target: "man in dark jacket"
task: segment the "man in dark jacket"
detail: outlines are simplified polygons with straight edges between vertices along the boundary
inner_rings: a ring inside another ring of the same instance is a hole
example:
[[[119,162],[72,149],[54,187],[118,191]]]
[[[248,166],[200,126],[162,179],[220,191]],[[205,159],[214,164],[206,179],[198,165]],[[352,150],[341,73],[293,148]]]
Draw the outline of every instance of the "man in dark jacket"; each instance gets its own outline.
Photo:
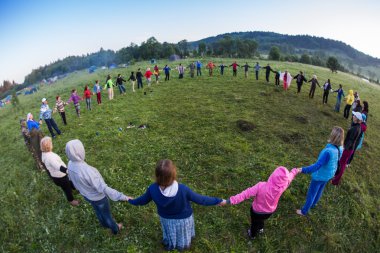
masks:
[[[297,86],[297,93],[300,93],[301,92],[301,88],[303,84],[303,82],[307,82],[307,80],[304,76],[302,71],[300,71],[300,73],[295,76],[294,79],[296,80]]]
[[[266,81],[269,82],[269,78],[270,74],[271,71],[275,73],[277,72],[273,71],[273,70],[268,63],[267,66],[261,68],[265,69]]]
[[[361,113],[357,112],[353,112],[353,122],[350,128],[347,133],[346,137],[344,141],[344,150],[341,158],[339,162],[339,167],[332,181],[333,186],[334,185],[338,185],[346,167],[347,163],[349,159],[352,155],[356,146],[356,142],[358,142],[361,134],[361,123],[363,119]]]

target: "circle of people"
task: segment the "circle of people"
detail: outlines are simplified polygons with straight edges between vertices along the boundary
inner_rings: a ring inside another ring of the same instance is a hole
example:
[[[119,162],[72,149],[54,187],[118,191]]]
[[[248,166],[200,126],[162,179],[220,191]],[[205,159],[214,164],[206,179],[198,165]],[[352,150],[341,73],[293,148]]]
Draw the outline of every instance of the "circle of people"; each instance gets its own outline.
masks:
[[[155,182],[150,185],[144,194],[137,198],[130,197],[108,186],[98,170],[85,162],[85,150],[81,141],[76,139],[69,141],[66,145],[65,151],[69,161],[67,166],[53,150],[52,138],[42,136],[40,126],[44,120],[53,138],[57,137],[52,129],[60,136],[60,131],[52,116],[53,111],[58,111],[62,119],[64,125],[66,125],[65,106],[72,102],[74,106],[78,117],[80,117],[80,100],[85,99],[87,109],[91,111],[91,92],[87,84],[81,98],[74,88],[68,101],[64,102],[58,94],[56,98],[56,104],[54,110],[49,109],[47,98],[43,98],[40,109],[39,122],[34,121],[32,113],[28,113],[26,121],[22,119],[21,126],[23,136],[39,167],[46,170],[54,183],[62,189],[68,202],[74,206],[79,206],[79,201],[74,198],[73,190],[77,190],[93,208],[99,221],[102,226],[111,230],[113,234],[118,234],[122,227],[122,223],[117,223],[113,218],[110,210],[109,199],[116,201],[125,201],[133,205],[145,205],[152,201],[156,204],[162,227],[163,238],[162,242],[166,250],[183,250],[190,247],[192,239],[195,235],[193,212],[190,202],[205,206],[220,205],[236,205],[247,199],[253,198],[253,202],[250,208],[251,226],[247,230],[248,237],[252,239],[264,232],[264,223],[276,210],[281,195],[288,187],[298,173],[311,174],[311,179],[304,206],[295,212],[302,217],[308,215],[310,209],[315,207],[321,198],[324,188],[330,180],[333,185],[337,186],[340,182],[345,169],[349,167],[356,151],[362,147],[365,132],[367,128],[368,110],[368,102],[364,101],[362,109],[358,93],[350,89],[349,94],[345,97],[341,84],[337,90],[332,90],[329,79],[323,86],[323,103],[327,103],[328,93],[337,92],[337,101],[334,110],[339,112],[342,97],[346,98],[346,105],[344,109],[344,117],[348,119],[352,107],[352,123],[346,135],[341,127],[334,126],[326,145],[320,153],[316,162],[311,165],[290,170],[282,166],[275,169],[266,182],[260,182],[238,194],[225,199],[200,195],[185,185],[177,182],[177,168],[171,160],[166,159],[158,162],[155,169]],[[304,82],[310,82],[311,86],[309,97],[313,98],[316,85],[320,86],[315,75],[308,81],[301,71],[293,78],[287,70],[283,73],[273,70],[269,65],[262,67],[258,63],[254,67],[257,81],[260,68],[266,69],[266,81],[269,82],[270,72],[274,72],[276,86],[282,79],[284,89],[288,90],[291,80],[295,78],[297,85],[297,93],[299,93]],[[142,79],[145,75],[147,85],[151,87],[151,76],[155,75],[157,84],[159,81],[160,71],[156,64],[153,74],[148,67],[144,75],[139,68],[136,73],[132,72],[127,81],[119,74],[116,81],[120,94],[125,94],[126,90],[122,82],[131,81],[133,93],[136,80],[138,85],[138,89],[143,88]],[[188,65],[191,77],[202,75],[202,63],[198,61]],[[110,75],[108,75],[104,87],[108,94],[108,98],[112,101],[114,84]],[[97,103],[101,105],[101,94],[102,88],[97,80],[92,90],[97,97]],[[176,67],[180,79],[184,78],[185,67],[180,64]],[[166,82],[170,79],[170,68],[167,64],[163,69]],[[213,62],[209,62],[206,67],[211,77],[216,66]],[[230,65],[235,76],[240,65],[235,62]],[[246,63],[243,67],[247,78],[250,66]],[[221,76],[226,66],[222,62],[219,66]]]

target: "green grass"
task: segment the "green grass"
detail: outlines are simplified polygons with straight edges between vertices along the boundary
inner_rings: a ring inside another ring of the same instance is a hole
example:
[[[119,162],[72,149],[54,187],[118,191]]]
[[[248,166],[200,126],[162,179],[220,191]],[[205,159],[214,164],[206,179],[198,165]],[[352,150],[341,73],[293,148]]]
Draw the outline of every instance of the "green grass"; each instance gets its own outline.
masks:
[[[64,134],[54,140],[54,150],[67,162],[64,150],[66,142],[77,137],[85,144],[87,162],[98,169],[110,186],[132,196],[140,196],[153,180],[154,168],[157,161],[164,158],[172,159],[179,169],[179,180],[199,193],[226,198],[268,178],[271,172],[280,165],[290,168],[308,165],[314,162],[324,145],[333,126],[338,125],[347,130],[350,122],[332,110],[336,95],[330,95],[328,105],[322,105],[322,91],[318,88],[312,101],[307,96],[309,85],[304,85],[301,95],[295,94],[296,86],[294,81],[288,93],[273,86],[273,73],[269,85],[264,80],[264,71],[261,72],[259,81],[254,80],[254,72],[246,80],[241,69],[236,79],[232,77],[231,70],[227,68],[225,76],[208,77],[205,69],[202,77],[191,79],[187,73],[183,80],[178,80],[176,71],[172,71],[172,79],[168,82],[161,81],[159,85],[153,84],[153,91],[144,96],[140,89],[134,94],[127,83],[127,96],[120,96],[115,88],[115,99],[110,103],[103,92],[103,106],[97,106],[93,96],[93,111],[89,112],[82,101],[82,117],[78,120],[72,105],[66,107],[68,126],[64,127],[58,115],[53,116]],[[288,69],[293,75],[300,70],[306,72],[307,78],[316,73],[320,81],[330,78],[334,87],[341,82],[346,93],[350,87],[359,91],[361,98],[370,102],[369,124],[363,149],[357,153],[352,165],[344,174],[341,186],[335,188],[328,185],[319,204],[310,214],[309,218],[297,217],[295,210],[303,205],[310,180],[310,175],[299,175],[281,198],[277,211],[266,223],[265,234],[253,241],[247,240],[246,231],[249,224],[249,200],[237,206],[207,207],[193,205],[196,228],[196,236],[191,249],[194,252],[376,252],[380,244],[379,233],[379,165],[380,120],[379,87],[362,83],[358,78],[342,73],[332,74],[326,69],[298,64],[270,62],[275,68]],[[125,224],[125,228],[119,236],[113,236],[105,229],[101,228],[90,205],[78,194],[81,204],[77,209],[68,205],[61,190],[55,186],[45,173],[38,172],[20,134],[18,120],[29,112],[38,115],[40,98],[47,97],[52,107],[56,93],[67,99],[73,87],[77,87],[81,95],[84,85],[98,79],[103,82],[108,72],[114,76],[119,72],[128,78],[129,71],[147,67],[147,63],[140,63],[129,68],[113,70],[100,70],[93,74],[82,71],[73,74],[51,86],[42,88],[37,94],[20,98],[21,108],[0,110],[1,151],[0,164],[0,228],[0,252],[161,252],[161,229],[154,203],[141,207],[135,207],[126,203],[112,202],[112,212],[116,220]],[[236,122],[241,119],[255,124],[254,131],[245,132],[238,129]],[[129,122],[149,125],[148,129],[125,129]],[[47,128],[43,124],[42,129],[47,134]],[[161,67],[167,62],[158,62]],[[230,64],[230,58],[223,61]]]

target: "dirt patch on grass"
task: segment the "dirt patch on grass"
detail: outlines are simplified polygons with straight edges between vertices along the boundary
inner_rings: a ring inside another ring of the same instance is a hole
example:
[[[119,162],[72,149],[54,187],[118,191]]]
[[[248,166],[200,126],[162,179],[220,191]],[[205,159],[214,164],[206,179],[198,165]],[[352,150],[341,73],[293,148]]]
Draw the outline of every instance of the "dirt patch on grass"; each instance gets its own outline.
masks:
[[[294,133],[284,133],[279,135],[279,137],[283,142],[288,143],[292,143],[297,144],[303,142],[305,139],[305,135],[301,133],[296,132]]]
[[[242,131],[246,132],[251,131],[256,128],[256,125],[255,125],[251,122],[244,120],[237,120],[236,123],[237,127]]]
[[[309,119],[307,117],[303,116],[295,116],[294,118],[296,122],[298,122],[303,124],[307,124],[309,123]]]
[[[332,114],[329,112],[322,111],[322,114],[329,117],[332,117]]]

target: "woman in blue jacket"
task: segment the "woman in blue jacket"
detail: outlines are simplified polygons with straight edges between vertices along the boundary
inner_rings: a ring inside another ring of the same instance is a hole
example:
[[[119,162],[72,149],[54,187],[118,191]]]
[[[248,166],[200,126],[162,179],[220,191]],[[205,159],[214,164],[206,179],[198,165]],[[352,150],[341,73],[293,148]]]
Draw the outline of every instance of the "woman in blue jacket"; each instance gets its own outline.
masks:
[[[193,211],[190,202],[191,201],[201,205],[208,206],[220,204],[225,204],[225,200],[219,198],[203,196],[194,192],[188,187],[186,185],[180,184],[176,181],[176,168],[174,164],[171,160],[162,160],[158,162],[155,170],[156,182],[149,186],[145,194],[136,199],[129,198],[129,203],[133,205],[146,205],[152,200],[155,202],[162,227],[163,233],[163,244],[167,250],[171,250],[176,249],[181,251],[190,247],[191,241],[195,234],[195,229],[193,215]]]
[[[332,130],[330,137],[326,146],[320,153],[318,159],[316,163],[307,167],[303,167],[301,172],[307,174],[311,173],[312,179],[308,190],[306,202],[302,208],[302,209],[295,211],[300,215],[306,215],[311,208],[315,207],[319,200],[322,195],[324,189],[329,180],[333,178],[338,167],[338,163],[343,151],[342,147],[344,138],[344,130],[340,127],[335,126]]]

